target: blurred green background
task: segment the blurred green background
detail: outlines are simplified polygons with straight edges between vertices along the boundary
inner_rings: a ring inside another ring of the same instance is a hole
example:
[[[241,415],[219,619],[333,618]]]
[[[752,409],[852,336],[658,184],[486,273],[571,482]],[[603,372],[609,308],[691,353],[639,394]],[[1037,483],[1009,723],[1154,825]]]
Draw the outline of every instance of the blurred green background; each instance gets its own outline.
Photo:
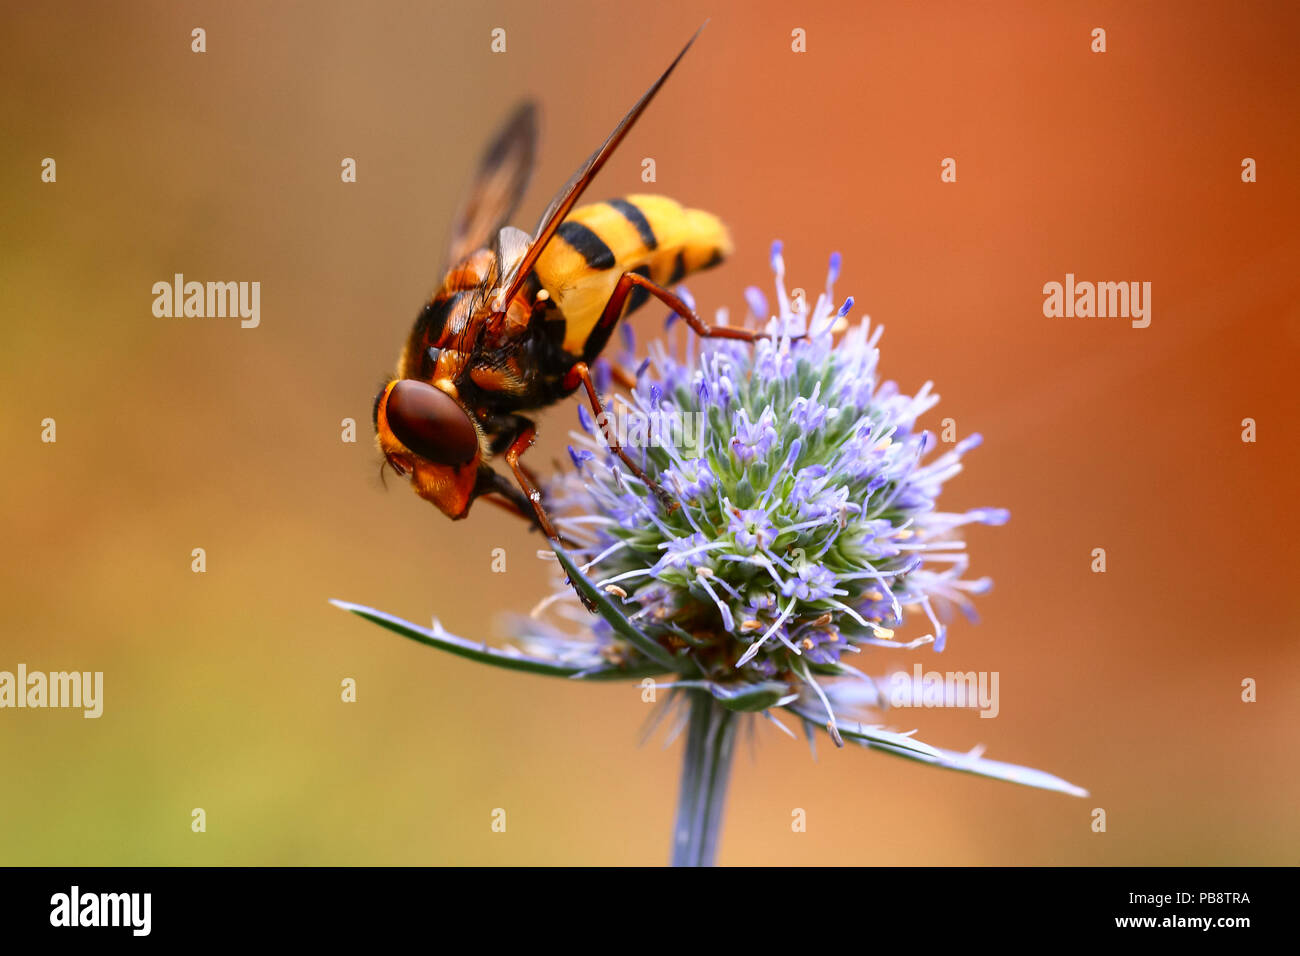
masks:
[[[932,378],[944,399],[925,421],[986,435],[943,504],[1009,506],[1011,524],[970,534],[974,573],[996,578],[979,626],[957,624],[946,650],[864,662],[1001,672],[1001,716],[901,710],[888,719],[931,743],[1043,768],[1092,789],[1086,801],[943,772],[857,749],[808,748],[763,725],[738,760],[720,858],[724,864],[1295,864],[1300,837],[1295,360],[1300,341],[1297,12],[1293,4],[921,4],[891,0],[798,11],[783,3],[174,3],[7,5],[0,34],[3,202],[0,235],[3,669],[103,670],[104,717],[66,711],[0,710],[0,864],[655,864],[666,861],[680,746],[636,745],[649,709],[634,686],[586,686],[494,671],[417,646],[328,606],[336,596],[501,643],[504,613],[527,611],[553,584],[524,525],[489,507],[454,525],[392,480],[383,488],[370,435],[370,402],[439,271],[452,211],[487,134],[521,95],[544,107],[541,163],[518,224],[525,228],[707,14],[711,25],[589,196],[642,191],[640,158],[656,158],[659,191],[722,215],[739,247],[732,262],[690,283],[700,305],[742,311],[745,285],[768,287],[767,244],[784,238],[791,285],[819,288],[830,251],[844,252],[843,292],[885,326],[882,369],[910,391]],[[1041,286],[1065,275],[1153,282],[1153,325],[1043,318]],[[192,279],[261,281],[262,323],[153,317],[151,285],[178,272]],[[567,406],[542,417],[541,466],[559,453],[576,414]],[[649,308],[633,321],[643,340],[662,318]],[[358,159],[358,183],[340,183],[342,157]],[[939,161],[957,158],[958,183],[940,183]],[[1259,183],[1239,181],[1244,156],[1259,161]],[[1258,444],[1238,440],[1245,416],[1259,421]],[[1109,572],[1090,573],[1092,548],[1107,548]],[[1240,703],[1242,678],[1259,681],[1259,702]],[[489,52],[492,28],[507,29],[507,54]],[[344,417],[358,420],[358,444],[339,441]],[[343,678],[357,679],[358,703],[339,702]],[[507,548],[508,573],[490,573],[494,547]],[[57,419],[57,444],[38,440],[44,417]],[[1108,52],[1089,52],[1095,26],[1108,30]],[[1107,833],[1090,831],[1092,807],[1107,809]],[[57,159],[57,184],[39,181],[45,156]],[[207,30],[207,53],[190,52],[192,28]],[[808,832],[791,833],[793,807],[808,811]],[[494,807],[508,810],[507,833],[490,832]],[[807,54],[790,52],[793,28],[807,30]],[[207,833],[190,832],[193,807],[207,810]],[[207,549],[207,573],[190,572],[194,547]]]

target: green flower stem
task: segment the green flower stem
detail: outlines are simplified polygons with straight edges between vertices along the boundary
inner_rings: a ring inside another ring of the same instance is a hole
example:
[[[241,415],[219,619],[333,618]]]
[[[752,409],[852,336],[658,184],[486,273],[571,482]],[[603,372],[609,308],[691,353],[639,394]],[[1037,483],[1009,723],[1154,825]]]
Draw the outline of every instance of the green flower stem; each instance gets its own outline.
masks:
[[[713,866],[715,861],[734,749],[737,715],[707,693],[691,692],[689,718],[671,862],[673,866]]]

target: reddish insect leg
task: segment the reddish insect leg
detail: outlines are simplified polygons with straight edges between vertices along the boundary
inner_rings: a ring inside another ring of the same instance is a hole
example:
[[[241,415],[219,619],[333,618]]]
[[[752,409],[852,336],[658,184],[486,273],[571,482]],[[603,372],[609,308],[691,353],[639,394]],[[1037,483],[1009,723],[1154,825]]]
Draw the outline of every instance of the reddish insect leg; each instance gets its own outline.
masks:
[[[620,278],[591,337],[599,341],[606,340],[622,313],[627,299],[633,289],[640,288],[661,301],[675,312],[701,337],[740,340],[750,342],[769,337],[763,333],[737,327],[709,325],[702,320],[678,295],[636,272],[625,272]]]
[[[504,456],[527,500],[531,503],[539,525],[549,538],[567,548],[572,548],[573,544],[559,535],[542,505],[542,495],[519,461],[519,456],[532,445],[535,439],[535,428],[530,424],[520,431],[506,451]],[[596,607],[587,597],[575,588],[576,593],[588,611],[595,611]]]
[[[643,482],[661,501],[670,512],[679,507],[678,503],[631,458],[619,443],[592,380],[589,368],[585,362],[579,362],[574,365],[565,376],[563,387],[567,390],[572,390],[580,383],[584,386],[598,426],[600,427],[610,450],[614,452],[637,478]]]
[[[539,525],[545,534],[554,541],[563,542],[542,505],[542,496],[529,474],[519,462],[520,455],[533,445],[535,438],[535,428],[529,425],[519,432],[506,451],[504,457],[524,495],[532,506]]]

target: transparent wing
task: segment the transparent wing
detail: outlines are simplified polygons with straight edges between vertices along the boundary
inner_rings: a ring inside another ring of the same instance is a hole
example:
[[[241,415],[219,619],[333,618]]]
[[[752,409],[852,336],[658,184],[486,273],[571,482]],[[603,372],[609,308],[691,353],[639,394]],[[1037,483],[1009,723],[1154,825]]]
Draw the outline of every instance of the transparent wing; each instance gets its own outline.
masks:
[[[455,218],[448,254],[448,265],[455,264],[474,251],[489,246],[499,229],[506,225],[521,199],[528,183],[535,160],[537,141],[537,110],[534,103],[527,101],[520,104],[497,132],[483,155],[475,175]]]
[[[691,38],[664,72],[628,112],[604,142],[575,173],[547,207],[534,233],[534,242],[525,254],[516,262],[512,271],[507,274],[501,284],[504,294],[499,301],[507,303],[514,297],[558,228],[567,216],[589,184],[621,142],[689,49],[704,27],[703,24]]]

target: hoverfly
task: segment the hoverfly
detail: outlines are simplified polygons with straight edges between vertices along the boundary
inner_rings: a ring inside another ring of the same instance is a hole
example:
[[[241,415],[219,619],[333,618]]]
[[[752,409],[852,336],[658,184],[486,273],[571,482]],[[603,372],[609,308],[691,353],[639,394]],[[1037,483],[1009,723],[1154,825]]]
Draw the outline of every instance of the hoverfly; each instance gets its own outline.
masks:
[[[752,341],[761,335],[745,329],[707,325],[669,288],[688,273],[715,265],[731,252],[729,233],[717,217],[659,196],[630,196],[574,209],[577,201],[695,41],[694,37],[549,204],[532,236],[505,224],[522,196],[534,160],[537,112],[530,102],[519,107],[490,142],[456,219],[445,278],[416,320],[401,355],[396,374],[380,390],[373,408],[378,444],[388,464],[423,497],[453,519],[463,518],[480,495],[535,523],[551,540],[561,540],[546,512],[540,491],[519,458],[534,442],[537,426],[522,413],[544,408],[583,388],[599,423],[607,421],[588,366],[601,354],[619,320],[652,297],[664,302],[699,335]],[[671,509],[677,505],[616,442],[612,427],[604,434],[611,451]],[[487,463],[503,454],[514,484]]]

